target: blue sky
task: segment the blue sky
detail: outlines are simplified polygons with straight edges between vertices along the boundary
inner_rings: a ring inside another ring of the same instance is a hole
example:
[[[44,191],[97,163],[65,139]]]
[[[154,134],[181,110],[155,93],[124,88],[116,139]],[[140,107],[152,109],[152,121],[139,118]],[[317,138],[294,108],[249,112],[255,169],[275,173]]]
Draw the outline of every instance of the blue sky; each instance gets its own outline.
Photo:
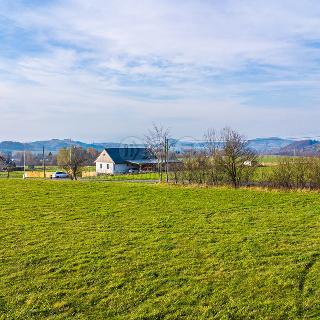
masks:
[[[225,0],[161,0],[125,0],[119,1],[107,0],[1,0],[0,5],[0,93],[1,131],[0,140],[14,139],[23,141],[52,138],[71,138],[89,141],[113,141],[123,139],[128,136],[141,136],[153,122],[160,123],[171,128],[172,134],[177,137],[186,136],[201,137],[206,128],[232,126],[248,137],[285,136],[318,136],[320,113],[320,4],[318,0]]]

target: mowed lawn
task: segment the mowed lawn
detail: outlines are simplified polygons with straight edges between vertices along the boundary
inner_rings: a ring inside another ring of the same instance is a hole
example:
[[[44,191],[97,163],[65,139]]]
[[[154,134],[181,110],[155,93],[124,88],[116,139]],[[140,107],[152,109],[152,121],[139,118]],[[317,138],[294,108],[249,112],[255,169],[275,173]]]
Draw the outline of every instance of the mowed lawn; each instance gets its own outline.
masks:
[[[270,192],[243,190],[193,188],[133,183],[50,181],[27,181],[2,179],[0,186],[0,319],[273,319],[320,319],[320,193]]]

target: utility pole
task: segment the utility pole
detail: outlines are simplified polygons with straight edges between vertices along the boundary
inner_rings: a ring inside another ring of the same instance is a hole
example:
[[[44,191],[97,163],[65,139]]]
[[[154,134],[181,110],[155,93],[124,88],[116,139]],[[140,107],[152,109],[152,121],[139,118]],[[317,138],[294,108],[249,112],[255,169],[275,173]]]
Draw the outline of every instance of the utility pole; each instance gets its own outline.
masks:
[[[46,177],[46,171],[45,156],[45,149],[43,145],[43,155],[42,153],[43,157],[43,174],[45,180]]]
[[[165,141],[165,166],[166,180],[167,184],[169,182],[168,169],[169,153],[169,140],[166,136]]]
[[[26,153],[24,148],[23,158],[23,162],[24,172],[23,178],[26,178]]]
[[[69,171],[68,173],[71,177],[72,175],[72,180],[74,179],[73,175],[73,171],[72,158],[72,150],[74,146],[72,144],[70,147],[70,160]]]
[[[71,167],[72,161],[72,147],[73,147],[71,144],[70,149],[70,156],[69,154],[70,165]]]

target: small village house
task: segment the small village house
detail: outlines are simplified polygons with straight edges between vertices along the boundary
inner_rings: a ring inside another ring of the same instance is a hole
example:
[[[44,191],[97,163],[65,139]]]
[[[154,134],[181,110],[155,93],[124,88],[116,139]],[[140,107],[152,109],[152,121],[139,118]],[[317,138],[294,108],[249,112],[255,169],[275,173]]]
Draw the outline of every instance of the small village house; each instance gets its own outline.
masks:
[[[108,148],[104,149],[96,160],[96,174],[116,174],[127,173],[133,170],[139,171],[152,170],[156,170],[157,160],[150,152],[147,148],[132,148],[128,147],[126,148]]]

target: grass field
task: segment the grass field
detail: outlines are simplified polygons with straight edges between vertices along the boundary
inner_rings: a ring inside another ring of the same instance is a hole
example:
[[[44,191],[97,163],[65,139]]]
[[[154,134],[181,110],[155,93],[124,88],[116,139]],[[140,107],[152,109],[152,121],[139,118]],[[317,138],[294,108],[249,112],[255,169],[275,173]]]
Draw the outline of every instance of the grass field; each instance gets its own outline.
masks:
[[[269,165],[273,165],[279,163],[280,160],[284,158],[288,158],[292,159],[297,158],[293,156],[277,155],[263,155],[258,157],[260,163],[263,163]]]
[[[281,156],[275,155],[262,155],[264,156],[259,156],[258,158],[260,163],[270,163],[268,164],[278,163],[281,158]]]
[[[23,171],[12,171],[14,172],[10,172],[9,177],[10,178],[21,178],[22,180],[23,175]],[[0,178],[7,178],[7,173],[5,172],[0,172]]]
[[[86,177],[85,179],[90,180],[96,180],[100,181],[102,180],[113,181],[118,180],[116,181],[129,180],[158,180],[159,178],[159,174],[154,172],[148,172],[146,173],[127,174],[109,175],[102,175],[90,177]],[[23,175],[23,171],[12,171],[14,172],[10,172],[9,178],[21,178],[22,180]],[[47,167],[47,172],[63,171],[61,168],[57,167]],[[95,167],[86,167],[85,166],[84,171],[90,172],[94,172],[95,171]],[[5,172],[0,172],[0,178],[7,178],[7,173]],[[35,171],[42,172],[40,168],[37,167]],[[43,179],[42,177],[40,178],[30,178],[33,179]]]
[[[0,183],[0,319],[240,319],[320,319],[320,197],[319,193],[269,192],[248,190],[214,189],[105,182],[36,181],[10,180],[2,179]]]
[[[158,180],[159,178],[159,174],[155,172],[145,172],[145,173],[125,174],[121,174],[111,175],[105,174],[92,177],[88,177],[85,179],[94,180],[101,180],[114,181],[133,180]]]

